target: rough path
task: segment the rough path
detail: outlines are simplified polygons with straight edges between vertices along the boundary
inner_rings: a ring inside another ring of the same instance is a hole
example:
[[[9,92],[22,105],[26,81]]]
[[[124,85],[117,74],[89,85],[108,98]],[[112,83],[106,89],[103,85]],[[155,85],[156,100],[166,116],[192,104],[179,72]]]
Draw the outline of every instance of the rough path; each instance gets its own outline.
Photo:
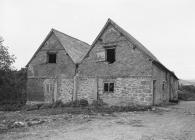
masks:
[[[1,134],[0,139],[4,139],[8,140],[13,139],[33,140],[42,139],[48,140],[52,139],[59,140],[119,140],[195,140],[195,100],[190,102],[180,102],[180,104],[166,107],[162,107],[158,108],[154,111],[135,112],[115,113],[110,115],[106,114],[102,115],[100,114],[88,116],[89,115],[82,115],[68,116],[64,114],[52,116],[52,121],[43,124],[38,126],[35,126],[11,132],[9,132],[6,134]]]

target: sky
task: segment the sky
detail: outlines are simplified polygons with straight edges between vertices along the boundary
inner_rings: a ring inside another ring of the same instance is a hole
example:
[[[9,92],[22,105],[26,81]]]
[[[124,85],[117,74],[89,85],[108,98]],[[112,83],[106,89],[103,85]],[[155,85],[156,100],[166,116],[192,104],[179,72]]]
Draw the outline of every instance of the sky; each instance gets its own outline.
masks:
[[[4,39],[4,45],[9,46],[9,51],[17,57],[14,67],[18,69],[26,65],[51,29],[54,28],[74,37],[91,44],[105,24],[108,18],[110,18],[133,36],[147,48],[169,69],[174,72],[179,78],[188,80],[195,79],[195,4],[195,0],[117,0],[0,0],[0,34]]]

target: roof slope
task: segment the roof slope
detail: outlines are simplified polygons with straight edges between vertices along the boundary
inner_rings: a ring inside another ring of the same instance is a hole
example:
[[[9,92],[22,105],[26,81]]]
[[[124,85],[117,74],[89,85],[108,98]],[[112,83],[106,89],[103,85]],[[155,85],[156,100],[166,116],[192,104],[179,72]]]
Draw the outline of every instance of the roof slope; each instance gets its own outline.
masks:
[[[71,58],[74,63],[77,64],[81,62],[86,54],[89,50],[90,49],[90,45],[82,41],[65,34],[55,29],[51,29],[51,30],[45,39],[41,44],[40,46],[35,53],[26,66],[30,65],[29,64],[36,55],[38,52],[43,46],[48,39],[51,35],[52,34],[54,34],[60,43],[64,48],[65,50]]]
[[[137,40],[131,35],[121,27],[116,24],[115,22],[110,19],[107,20],[116,28],[126,37],[127,37],[127,39],[137,47],[142,50],[142,51],[148,55],[154,60],[158,61],[158,60],[148,49]]]
[[[75,64],[80,63],[90,48],[90,45],[82,41],[75,38],[69,36],[61,32],[54,29],[52,29],[54,33],[60,42],[61,44],[72,59]]]
[[[174,77],[178,79],[174,73],[174,72],[171,71],[164,66],[150,51],[143,45],[131,35],[126,31],[118,25],[113,21],[110,19],[108,19],[108,20],[101,31],[100,32],[92,44],[90,49],[88,53],[87,52],[86,57],[87,55],[94,46],[97,41],[103,33],[108,26],[109,25],[111,24],[115,29],[125,36],[127,40],[128,40],[132,43],[140,50],[144,53],[151,58],[153,63],[156,64],[172,74]]]

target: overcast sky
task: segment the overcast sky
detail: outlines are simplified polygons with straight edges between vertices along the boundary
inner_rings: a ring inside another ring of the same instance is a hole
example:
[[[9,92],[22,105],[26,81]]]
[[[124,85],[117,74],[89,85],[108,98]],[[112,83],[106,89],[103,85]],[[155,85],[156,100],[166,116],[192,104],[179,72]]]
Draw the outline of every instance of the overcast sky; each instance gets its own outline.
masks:
[[[51,28],[54,28],[88,43],[91,44],[98,34],[106,22],[108,18],[110,18],[132,35],[151,51],[166,67],[175,72],[178,77],[184,79],[195,79],[195,0],[0,0],[0,35],[5,39],[4,44],[9,46],[10,52],[16,55],[17,58],[14,66],[19,69],[25,66],[49,32]]]

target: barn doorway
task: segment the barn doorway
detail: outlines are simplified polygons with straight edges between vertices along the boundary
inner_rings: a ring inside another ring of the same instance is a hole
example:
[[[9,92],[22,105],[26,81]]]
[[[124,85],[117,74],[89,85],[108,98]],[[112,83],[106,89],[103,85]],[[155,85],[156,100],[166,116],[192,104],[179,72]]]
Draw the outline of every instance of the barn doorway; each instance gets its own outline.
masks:
[[[156,80],[153,80],[153,104],[154,106],[156,104],[155,100],[156,102]]]

